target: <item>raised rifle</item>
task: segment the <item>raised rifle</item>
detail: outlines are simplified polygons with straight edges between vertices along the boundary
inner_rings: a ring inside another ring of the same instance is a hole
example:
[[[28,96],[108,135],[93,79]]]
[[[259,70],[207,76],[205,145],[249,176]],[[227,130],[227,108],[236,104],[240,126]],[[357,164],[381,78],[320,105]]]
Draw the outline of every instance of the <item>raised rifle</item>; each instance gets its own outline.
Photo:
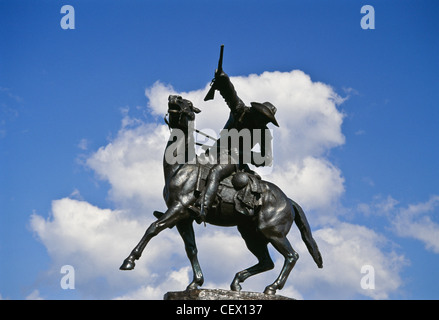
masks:
[[[215,82],[215,78],[214,78],[211,83],[210,85],[211,87],[206,95],[204,99],[204,101],[208,101],[214,99],[215,92],[216,88]],[[215,76],[218,74],[220,74],[222,71],[223,53],[224,49],[224,45],[221,45],[220,54],[218,65],[218,67],[215,72]]]

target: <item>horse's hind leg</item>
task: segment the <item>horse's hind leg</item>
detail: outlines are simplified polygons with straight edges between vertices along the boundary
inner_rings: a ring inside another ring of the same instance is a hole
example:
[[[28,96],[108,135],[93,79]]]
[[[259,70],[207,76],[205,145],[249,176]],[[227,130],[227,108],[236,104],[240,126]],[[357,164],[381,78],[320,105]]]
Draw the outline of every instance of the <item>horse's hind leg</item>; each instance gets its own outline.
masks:
[[[264,236],[260,233],[254,229],[250,227],[238,226],[238,230],[239,230],[248,248],[257,258],[259,262],[255,265],[239,272],[235,276],[231,284],[231,290],[236,291],[240,291],[241,289],[240,283],[244,281],[249,277],[262,272],[270,270],[275,266],[269,254],[267,246],[268,242]]]
[[[193,228],[193,219],[188,219],[180,222],[176,225],[179,232],[184,242],[185,246],[186,253],[190,261],[192,267],[193,273],[193,281],[188,285],[187,290],[196,289],[204,284],[204,279],[202,271],[197,257],[197,253],[198,253],[195,240],[195,236]]]
[[[269,239],[272,244],[285,258],[283,267],[278,277],[273,284],[270,285],[265,288],[264,293],[267,294],[274,295],[278,289],[282,289],[283,288],[290,273],[299,257],[298,253],[292,248],[286,236],[281,237],[272,237]]]

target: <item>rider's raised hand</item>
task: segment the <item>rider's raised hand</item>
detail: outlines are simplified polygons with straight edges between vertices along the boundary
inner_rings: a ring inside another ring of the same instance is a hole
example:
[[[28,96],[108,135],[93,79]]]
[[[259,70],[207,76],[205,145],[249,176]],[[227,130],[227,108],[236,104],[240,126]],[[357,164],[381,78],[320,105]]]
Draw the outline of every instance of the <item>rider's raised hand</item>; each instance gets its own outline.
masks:
[[[216,85],[218,89],[222,87],[228,83],[230,82],[229,76],[223,71],[222,71],[215,73],[215,85]]]

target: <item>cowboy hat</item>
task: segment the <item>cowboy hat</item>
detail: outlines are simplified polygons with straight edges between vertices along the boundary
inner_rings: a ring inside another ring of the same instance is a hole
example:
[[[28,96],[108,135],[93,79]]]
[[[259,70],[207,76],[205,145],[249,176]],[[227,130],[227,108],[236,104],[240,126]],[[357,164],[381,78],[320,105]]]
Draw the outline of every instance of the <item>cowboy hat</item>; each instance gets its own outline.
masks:
[[[256,102],[251,102],[251,105],[254,110],[260,113],[270,120],[274,125],[279,127],[279,125],[276,119],[275,118],[275,114],[277,110],[277,108],[269,102],[260,103]]]

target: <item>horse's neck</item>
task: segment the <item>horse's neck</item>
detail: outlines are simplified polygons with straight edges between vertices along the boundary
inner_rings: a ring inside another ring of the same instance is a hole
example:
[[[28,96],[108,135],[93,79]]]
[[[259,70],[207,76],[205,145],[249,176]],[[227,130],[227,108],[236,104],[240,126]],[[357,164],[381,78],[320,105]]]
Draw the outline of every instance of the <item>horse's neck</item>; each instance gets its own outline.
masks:
[[[165,178],[168,182],[168,178],[174,174],[181,166],[181,165],[189,162],[194,163],[195,153],[193,142],[193,138],[188,137],[187,131],[185,132],[179,129],[172,129],[165,151],[163,159],[163,163]]]

